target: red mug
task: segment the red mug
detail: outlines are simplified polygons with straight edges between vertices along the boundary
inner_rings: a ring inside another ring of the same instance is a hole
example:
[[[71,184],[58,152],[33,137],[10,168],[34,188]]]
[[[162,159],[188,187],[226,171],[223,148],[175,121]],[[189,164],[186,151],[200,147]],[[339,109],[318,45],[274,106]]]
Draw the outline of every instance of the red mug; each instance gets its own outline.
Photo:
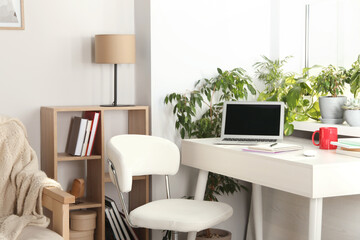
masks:
[[[321,127],[319,130],[315,131],[312,135],[312,141],[314,145],[319,146],[320,146],[320,149],[335,149],[338,147],[334,145],[331,145],[330,142],[334,141],[338,141],[337,128],[333,127]],[[318,133],[319,133],[319,144],[316,144],[314,140],[315,134]]]

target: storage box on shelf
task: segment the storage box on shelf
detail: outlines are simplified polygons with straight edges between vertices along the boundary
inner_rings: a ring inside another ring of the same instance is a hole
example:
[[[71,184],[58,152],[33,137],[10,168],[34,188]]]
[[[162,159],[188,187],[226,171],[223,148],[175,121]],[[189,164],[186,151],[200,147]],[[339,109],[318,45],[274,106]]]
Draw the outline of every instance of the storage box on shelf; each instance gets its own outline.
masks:
[[[71,223],[70,226],[71,230],[78,231],[94,231],[95,228],[96,230],[96,212],[92,210],[78,210],[76,211],[72,211],[70,214]]]
[[[128,134],[140,134],[149,135],[149,108],[145,106],[110,107],[88,106],[71,106],[69,107],[41,107],[41,168],[50,178],[58,179],[58,166],[61,162],[82,161],[86,160],[87,177],[86,182],[86,193],[85,200],[82,199],[82,203],[70,205],[70,210],[83,209],[91,209],[97,212],[95,236],[95,240],[105,239],[105,206],[104,202],[105,188],[105,182],[111,182],[104,169],[105,155],[104,128],[106,124],[104,121],[104,115],[110,113],[110,111],[127,111],[128,115]],[[97,132],[95,137],[93,150],[91,156],[74,156],[58,151],[58,130],[59,113],[66,113],[83,114],[88,111],[96,111],[100,113],[100,117]],[[129,195],[129,209],[131,210],[148,202],[150,193],[149,190],[149,176],[141,176],[133,179],[133,188]],[[145,240],[149,239],[149,229],[136,229],[138,237]]]

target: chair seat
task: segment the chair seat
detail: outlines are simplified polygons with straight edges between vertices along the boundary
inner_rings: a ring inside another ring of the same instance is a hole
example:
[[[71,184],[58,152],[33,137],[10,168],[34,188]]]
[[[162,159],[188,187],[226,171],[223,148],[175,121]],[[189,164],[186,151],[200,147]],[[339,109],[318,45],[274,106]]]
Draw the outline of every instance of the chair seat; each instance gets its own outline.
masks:
[[[163,200],[154,201],[134,209],[130,214],[130,220],[134,225],[151,229],[168,230],[183,232],[188,232],[199,231],[213,226],[231,217],[233,213],[232,207],[227,204],[218,202],[203,201],[183,199],[165,199]]]
[[[49,229],[43,227],[35,226],[26,226],[18,237],[17,240],[63,240],[63,237],[54,232]]]

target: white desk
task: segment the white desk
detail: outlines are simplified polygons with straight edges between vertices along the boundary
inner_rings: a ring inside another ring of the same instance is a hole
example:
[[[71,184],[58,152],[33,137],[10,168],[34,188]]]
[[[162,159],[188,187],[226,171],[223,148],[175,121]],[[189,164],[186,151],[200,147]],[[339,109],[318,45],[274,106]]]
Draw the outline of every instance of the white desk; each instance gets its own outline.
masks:
[[[262,205],[261,186],[264,186],[288,192],[309,198],[310,203],[309,214],[309,240],[321,240],[322,204],[323,198],[330,197],[360,194],[360,158],[356,158],[343,155],[336,154],[334,150],[321,150],[317,147],[313,146],[310,140],[292,137],[286,137],[283,143],[292,143],[304,146],[304,149],[311,149],[317,151],[317,157],[305,157],[302,150],[297,151],[274,154],[247,152],[243,151],[241,146],[234,146],[214,145],[213,142],[217,139],[191,139],[182,141],[182,164],[200,169],[197,186],[195,194],[195,199],[203,199],[205,191],[207,176],[209,171],[217,173],[253,183],[252,195],[255,231],[256,240],[263,240],[262,221]]]

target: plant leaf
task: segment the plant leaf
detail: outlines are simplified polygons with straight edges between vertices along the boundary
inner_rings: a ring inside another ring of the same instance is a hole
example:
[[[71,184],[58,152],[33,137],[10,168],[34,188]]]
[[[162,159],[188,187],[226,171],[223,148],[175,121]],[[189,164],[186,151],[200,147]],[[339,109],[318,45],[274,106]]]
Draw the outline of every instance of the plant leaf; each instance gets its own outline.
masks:
[[[295,108],[297,105],[299,98],[300,98],[301,88],[300,86],[296,86],[291,89],[290,90],[287,95],[286,99],[287,103],[290,108]]]

